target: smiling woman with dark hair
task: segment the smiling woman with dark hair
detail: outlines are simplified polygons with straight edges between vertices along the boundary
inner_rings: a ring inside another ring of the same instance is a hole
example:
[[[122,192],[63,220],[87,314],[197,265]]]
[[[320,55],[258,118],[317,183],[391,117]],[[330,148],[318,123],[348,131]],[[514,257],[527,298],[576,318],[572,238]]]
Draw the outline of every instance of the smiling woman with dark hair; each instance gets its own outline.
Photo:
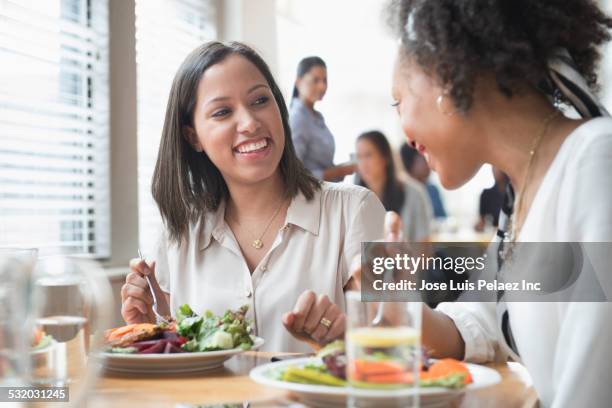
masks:
[[[374,194],[360,187],[322,183],[312,177],[295,156],[284,99],[266,64],[256,52],[243,44],[211,42],[200,46],[187,57],[176,74],[169,97],[161,143],[153,180],[153,195],[159,207],[165,226],[150,265],[139,259],[131,260],[131,270],[122,289],[122,315],[128,323],[153,321],[152,301],[145,275],[152,277],[153,287],[164,301],[160,308],[167,314],[186,302],[195,310],[209,309],[216,313],[247,304],[257,334],[265,338],[265,349],[279,351],[306,351],[310,348],[296,338],[325,343],[344,334],[344,290],[353,286],[349,264],[359,255],[361,243],[382,238],[384,209]]]

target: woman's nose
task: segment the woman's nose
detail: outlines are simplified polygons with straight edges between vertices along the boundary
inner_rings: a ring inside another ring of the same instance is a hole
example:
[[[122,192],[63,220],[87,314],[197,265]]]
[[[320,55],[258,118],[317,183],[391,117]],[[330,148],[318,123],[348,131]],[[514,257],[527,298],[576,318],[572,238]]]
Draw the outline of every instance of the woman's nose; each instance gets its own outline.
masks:
[[[249,109],[245,109],[241,112],[238,124],[238,129],[237,129],[239,133],[256,133],[259,128],[260,128],[261,124],[253,114],[253,113],[248,110]]]

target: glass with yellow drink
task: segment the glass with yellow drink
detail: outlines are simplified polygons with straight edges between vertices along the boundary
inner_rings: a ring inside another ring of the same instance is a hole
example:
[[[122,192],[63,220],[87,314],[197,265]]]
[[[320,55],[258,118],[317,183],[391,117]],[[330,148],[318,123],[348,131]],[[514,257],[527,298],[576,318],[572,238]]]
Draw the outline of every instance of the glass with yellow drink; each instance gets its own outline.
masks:
[[[418,374],[420,370],[421,342],[421,302],[362,302],[359,292],[348,292],[347,297],[347,310],[348,322],[346,336],[347,360],[347,377],[350,387],[349,405],[354,407],[385,406],[411,407],[418,406]]]

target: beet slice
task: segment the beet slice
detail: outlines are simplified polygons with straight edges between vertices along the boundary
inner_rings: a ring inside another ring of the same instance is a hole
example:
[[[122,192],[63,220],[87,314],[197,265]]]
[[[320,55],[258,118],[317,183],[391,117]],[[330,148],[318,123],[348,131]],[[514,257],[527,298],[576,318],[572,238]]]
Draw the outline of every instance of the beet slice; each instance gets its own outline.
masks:
[[[141,351],[154,345],[158,343],[164,339],[156,339],[154,340],[149,340],[137,342],[132,344],[131,347],[135,347],[140,351]]]
[[[139,351],[140,353],[145,354],[163,353],[164,350],[167,343],[167,341],[163,339],[159,339],[161,340],[157,340],[157,343],[149,347]]]
[[[173,353],[171,354],[179,353],[183,353],[186,351],[179,347],[176,343],[171,343],[169,341],[164,352],[167,353]]]

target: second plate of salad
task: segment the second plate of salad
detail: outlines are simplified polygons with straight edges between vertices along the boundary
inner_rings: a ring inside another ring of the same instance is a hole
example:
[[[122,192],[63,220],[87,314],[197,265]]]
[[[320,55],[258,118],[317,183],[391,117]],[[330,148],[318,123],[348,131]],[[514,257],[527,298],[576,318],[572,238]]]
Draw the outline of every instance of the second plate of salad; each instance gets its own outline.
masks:
[[[397,387],[383,380],[383,376],[378,374],[379,384],[371,384],[370,388],[350,389],[346,379],[346,357],[343,341],[338,341],[326,346],[314,357],[300,358],[266,364],[253,369],[250,374],[251,379],[258,383],[291,392],[298,401],[308,406],[319,407],[334,407],[346,406],[350,391],[373,406],[382,406],[393,401],[407,401],[414,395],[415,389]],[[465,390],[472,390],[497,384],[502,380],[498,372],[490,368],[478,365],[465,363],[450,359],[436,360],[423,355],[423,367],[419,376],[419,396],[421,406],[447,406],[448,402]],[[386,370],[384,377],[394,384],[398,380],[392,371],[395,367],[382,361],[372,362],[369,372],[375,369],[380,373]],[[370,379],[371,383],[377,379]]]

